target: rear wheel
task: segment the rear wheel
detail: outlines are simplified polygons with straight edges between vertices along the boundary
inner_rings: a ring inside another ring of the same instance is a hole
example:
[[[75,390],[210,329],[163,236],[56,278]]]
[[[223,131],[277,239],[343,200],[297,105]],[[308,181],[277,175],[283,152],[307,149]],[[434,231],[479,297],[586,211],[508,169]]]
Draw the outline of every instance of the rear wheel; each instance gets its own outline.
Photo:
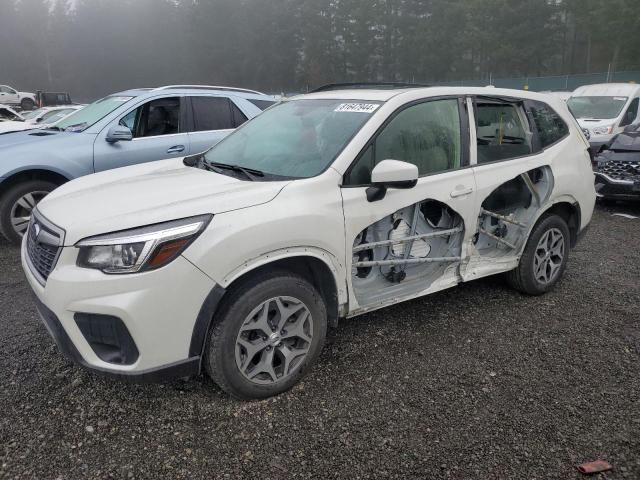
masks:
[[[38,180],[32,180],[17,184],[9,188],[0,199],[0,233],[10,242],[17,245],[19,244],[28,227],[32,212],[36,205],[49,193],[55,189],[57,185],[50,182]]]
[[[204,362],[207,373],[223,389],[234,397],[242,399],[259,399],[279,394],[289,389],[303,377],[319,355],[326,337],[327,321],[326,307],[321,296],[311,284],[303,278],[287,272],[256,275],[229,291],[227,298],[216,315],[209,337]]]
[[[28,98],[23,98],[25,99],[22,99],[20,104],[22,110],[32,110],[34,109],[36,105],[34,101],[32,99]]]
[[[537,223],[530,235],[517,268],[506,274],[506,279],[511,286],[523,293],[531,295],[540,295],[552,289],[562,276],[566,267],[568,259],[570,242],[570,233],[566,223],[560,216],[552,214],[544,217]]]

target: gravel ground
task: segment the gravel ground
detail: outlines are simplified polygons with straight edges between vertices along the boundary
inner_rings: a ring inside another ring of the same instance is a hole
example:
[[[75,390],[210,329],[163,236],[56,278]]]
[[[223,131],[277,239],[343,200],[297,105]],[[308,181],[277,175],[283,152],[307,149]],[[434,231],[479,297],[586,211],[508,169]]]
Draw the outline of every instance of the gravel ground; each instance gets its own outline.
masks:
[[[233,401],[205,379],[162,385],[129,385],[101,378],[64,362],[38,318],[20,268],[17,249],[0,244],[0,444],[1,478],[331,478],[568,479],[581,478],[574,465],[603,457],[613,464],[615,470],[599,477],[640,479],[640,221],[611,216],[611,209],[599,208],[586,239],[574,250],[564,279],[555,291],[541,298],[524,297],[510,290],[499,278],[490,278],[343,322],[310,375],[291,392],[270,400],[247,403]],[[614,208],[640,217],[640,204]]]

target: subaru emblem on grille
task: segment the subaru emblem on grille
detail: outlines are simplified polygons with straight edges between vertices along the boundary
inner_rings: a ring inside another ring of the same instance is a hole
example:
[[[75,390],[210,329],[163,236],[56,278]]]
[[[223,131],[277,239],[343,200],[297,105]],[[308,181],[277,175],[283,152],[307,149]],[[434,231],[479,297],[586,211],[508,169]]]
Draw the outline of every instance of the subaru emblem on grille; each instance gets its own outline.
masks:
[[[40,233],[41,229],[39,225],[37,223],[35,224],[34,225],[34,240],[38,243],[40,243],[39,238]]]

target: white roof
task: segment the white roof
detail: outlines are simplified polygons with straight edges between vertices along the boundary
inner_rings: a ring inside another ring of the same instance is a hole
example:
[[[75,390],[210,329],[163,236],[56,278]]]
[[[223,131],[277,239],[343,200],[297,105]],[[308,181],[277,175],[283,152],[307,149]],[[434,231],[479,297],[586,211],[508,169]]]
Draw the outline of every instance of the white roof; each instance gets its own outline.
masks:
[[[511,97],[546,101],[547,96],[539,93],[522,90],[497,88],[489,86],[487,87],[454,87],[440,86],[438,87],[404,88],[394,89],[351,89],[324,91],[296,96],[291,98],[291,100],[302,99],[325,99],[348,100],[378,101],[385,102],[392,98],[405,94],[409,94],[412,96],[421,95],[425,97],[457,95],[455,96],[470,95],[477,95],[503,97]]]
[[[640,86],[636,84],[626,83],[607,83],[601,84],[587,85],[579,87],[572,93],[572,97],[581,96],[623,96],[628,97],[634,95],[640,88]]]

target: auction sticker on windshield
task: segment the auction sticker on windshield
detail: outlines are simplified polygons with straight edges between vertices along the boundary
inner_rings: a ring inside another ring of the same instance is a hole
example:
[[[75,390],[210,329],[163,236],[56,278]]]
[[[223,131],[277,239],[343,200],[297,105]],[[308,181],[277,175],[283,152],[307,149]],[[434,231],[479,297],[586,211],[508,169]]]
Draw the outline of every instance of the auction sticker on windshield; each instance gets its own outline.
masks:
[[[362,113],[372,113],[380,106],[377,104],[355,103],[344,103],[337,106],[334,111],[337,112]]]

